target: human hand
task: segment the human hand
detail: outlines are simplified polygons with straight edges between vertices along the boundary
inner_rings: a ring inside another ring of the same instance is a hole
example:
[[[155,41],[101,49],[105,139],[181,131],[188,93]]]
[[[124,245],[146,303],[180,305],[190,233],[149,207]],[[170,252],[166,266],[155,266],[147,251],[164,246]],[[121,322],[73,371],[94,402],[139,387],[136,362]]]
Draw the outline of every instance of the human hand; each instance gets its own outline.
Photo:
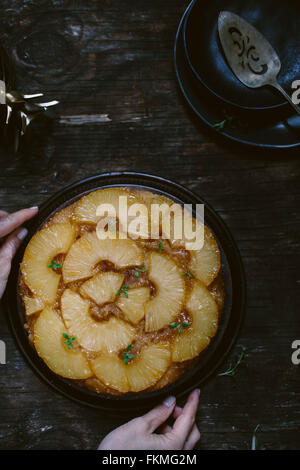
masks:
[[[0,211],[0,238],[7,237],[0,248],[0,263],[1,267],[0,276],[0,299],[4,293],[11,267],[11,262],[19,246],[28,233],[26,228],[19,227],[21,224],[35,216],[38,211],[38,207],[32,207],[10,214],[4,211]]]
[[[183,408],[176,406],[176,397],[169,397],[160,405],[156,407],[143,416],[136,418],[119,427],[107,435],[100,444],[98,450],[192,450],[200,438],[200,433],[195,422],[195,418],[199,402],[199,398],[200,390],[194,390],[189,396],[187,402]],[[173,426],[165,424],[166,420],[171,416],[175,419]],[[161,426],[161,434],[155,432]]]

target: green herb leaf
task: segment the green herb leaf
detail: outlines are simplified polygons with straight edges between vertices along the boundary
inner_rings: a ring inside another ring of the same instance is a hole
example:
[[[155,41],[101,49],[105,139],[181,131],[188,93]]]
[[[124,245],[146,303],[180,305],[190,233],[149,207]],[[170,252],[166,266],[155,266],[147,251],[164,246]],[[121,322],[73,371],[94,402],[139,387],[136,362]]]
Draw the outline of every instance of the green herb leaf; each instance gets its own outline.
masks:
[[[128,365],[130,359],[134,359],[135,356],[133,354],[129,354],[130,349],[131,351],[132,345],[131,343],[126,349],[127,350],[123,352],[123,360],[126,365]]]
[[[191,270],[189,270],[181,275],[186,276],[187,276],[191,278],[192,279],[196,278],[195,277],[190,271]]]
[[[158,244],[158,247],[156,248],[159,252],[160,253],[161,253],[166,250],[163,248],[162,249],[162,244],[161,240]]]
[[[180,324],[178,324],[175,322],[170,323],[168,326],[172,328],[174,328],[178,327],[178,334],[180,335],[182,331],[182,327],[186,328],[187,327],[191,324],[190,323],[185,321]]]
[[[68,349],[71,349],[72,345],[76,338],[75,336],[73,337],[71,337],[67,334],[66,333],[62,333],[62,336],[67,339],[64,342],[66,345],[67,343]]]
[[[227,119],[225,119],[221,121],[214,124],[213,127],[217,129],[218,131],[223,130],[227,122]]]
[[[244,360],[245,359],[245,355],[247,348],[243,346],[240,354],[235,365],[233,367],[231,362],[229,365],[229,368],[224,372],[217,375],[221,376],[235,376],[237,370],[240,365]]]
[[[126,298],[128,298],[128,295],[126,291],[130,289],[130,287],[128,286],[124,286],[116,292],[115,296],[116,296],[120,295],[123,290],[123,292]]]
[[[142,272],[143,273],[147,271],[149,269],[145,268],[144,269],[144,264],[142,264],[141,267],[137,268],[139,267],[135,268],[135,273],[134,273],[137,278],[139,277],[139,272]]]
[[[57,264],[54,259],[52,260],[50,265],[48,265],[48,268],[52,268],[55,271],[59,268],[63,267],[62,266],[62,264]]]
[[[127,355],[124,355],[124,359],[123,359],[125,364],[128,365],[129,361],[129,357],[128,359]]]
[[[141,265],[141,268],[136,268],[141,272],[146,272],[149,270],[147,268],[143,267],[145,265]]]
[[[237,115],[232,115],[228,113],[226,109],[222,109],[222,114],[223,112],[224,119],[214,124],[213,127],[217,129],[215,130],[222,131],[225,127],[229,126],[231,129],[242,128],[246,128],[248,127],[248,123],[240,119],[241,118]]]

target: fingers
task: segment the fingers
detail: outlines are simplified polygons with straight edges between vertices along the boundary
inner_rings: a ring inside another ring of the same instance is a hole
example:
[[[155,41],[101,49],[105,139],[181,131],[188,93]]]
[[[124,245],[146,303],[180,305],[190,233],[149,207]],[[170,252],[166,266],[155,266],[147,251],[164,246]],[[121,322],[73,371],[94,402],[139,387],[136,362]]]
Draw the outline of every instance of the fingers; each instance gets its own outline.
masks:
[[[10,233],[26,221],[30,219],[37,214],[39,208],[35,207],[24,209],[11,214],[5,214],[1,215],[0,220],[0,237],[4,237]]]
[[[0,249],[0,261],[1,265],[0,278],[0,299],[4,292],[9,275],[11,267],[11,262],[17,250],[20,245],[22,240],[26,237],[27,233],[27,229],[23,228],[19,228],[12,233],[6,240]]]
[[[192,450],[200,439],[200,432],[196,424],[194,424],[193,428],[188,436],[183,448],[185,450]],[[182,414],[183,408],[176,406],[174,410],[173,415],[174,419],[176,419]]]
[[[186,404],[179,415],[180,410],[177,410],[176,415],[179,414],[175,421],[172,432],[176,439],[177,439],[184,443],[187,439],[189,435],[192,430],[195,423],[195,418],[199,402],[199,398],[200,390],[194,390],[190,395]]]
[[[145,426],[146,426],[148,431],[151,433],[157,429],[160,426],[170,417],[173,412],[176,402],[176,397],[170,396],[160,405],[156,407],[140,418]]]
[[[194,424],[193,428],[186,441],[183,448],[185,450],[192,450],[200,439],[200,432],[197,426]]]

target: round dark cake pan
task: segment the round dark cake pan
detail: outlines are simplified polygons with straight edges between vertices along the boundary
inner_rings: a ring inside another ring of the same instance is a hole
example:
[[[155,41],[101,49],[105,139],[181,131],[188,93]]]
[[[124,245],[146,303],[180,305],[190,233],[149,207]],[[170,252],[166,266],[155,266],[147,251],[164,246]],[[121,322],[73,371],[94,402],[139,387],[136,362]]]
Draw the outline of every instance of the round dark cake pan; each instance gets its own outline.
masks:
[[[67,187],[50,198],[42,205],[36,218],[27,225],[29,232],[13,262],[12,268],[4,300],[6,308],[8,321],[13,335],[20,350],[36,374],[56,391],[73,400],[84,405],[111,412],[122,412],[133,415],[144,409],[151,407],[171,394],[179,397],[187,393],[204,382],[213,375],[230,351],[237,339],[244,316],[246,297],[246,287],[244,271],[240,255],[235,242],[228,229],[220,217],[202,198],[178,184],[160,177],[146,174],[130,172],[117,172],[98,175],[77,182]],[[20,270],[20,265],[27,243],[37,230],[58,211],[77,200],[85,194],[94,190],[116,186],[121,186],[149,190],[166,196],[181,204],[205,204],[205,223],[212,231],[220,247],[224,279],[225,297],[225,304],[220,319],[219,327],[216,335],[209,345],[199,356],[191,368],[187,369],[175,382],[159,390],[149,392],[119,396],[100,394],[79,385],[71,380],[63,378],[52,372],[38,355],[29,342],[27,333],[24,327],[25,315],[18,289]]]

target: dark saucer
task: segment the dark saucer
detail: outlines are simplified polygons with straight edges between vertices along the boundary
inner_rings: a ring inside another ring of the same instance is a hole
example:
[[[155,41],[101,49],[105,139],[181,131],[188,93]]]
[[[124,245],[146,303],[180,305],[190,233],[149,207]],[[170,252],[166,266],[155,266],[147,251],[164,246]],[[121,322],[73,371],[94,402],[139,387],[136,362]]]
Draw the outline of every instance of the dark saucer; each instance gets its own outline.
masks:
[[[200,119],[208,125],[211,129],[216,131],[223,136],[231,140],[248,145],[261,148],[290,148],[300,146],[300,134],[299,129],[293,129],[287,125],[287,120],[293,116],[293,109],[288,106],[283,106],[278,109],[274,109],[262,111],[253,111],[238,109],[234,106],[231,106],[218,99],[215,94],[209,92],[207,88],[199,81],[191,70],[188,63],[185,52],[183,38],[183,25],[187,14],[194,3],[193,1],[188,7],[181,20],[178,29],[174,49],[174,62],[176,74],[179,86],[187,103]],[[221,126],[225,119],[224,127]]]
[[[232,72],[225,58],[220,41],[217,26],[218,18],[220,11],[225,10],[237,14],[254,26],[263,34],[275,49],[281,60],[282,65],[278,77],[279,82],[289,94],[292,92],[291,83],[299,77],[300,63],[300,9],[296,2],[289,0],[284,2],[271,0],[253,0],[249,2],[243,2],[235,0],[213,0],[209,2],[195,0],[186,15],[183,26],[183,40],[188,64],[197,79],[221,100],[229,104],[251,110],[274,109],[288,104],[282,95],[271,87],[265,87],[254,89],[249,88],[242,84]]]

